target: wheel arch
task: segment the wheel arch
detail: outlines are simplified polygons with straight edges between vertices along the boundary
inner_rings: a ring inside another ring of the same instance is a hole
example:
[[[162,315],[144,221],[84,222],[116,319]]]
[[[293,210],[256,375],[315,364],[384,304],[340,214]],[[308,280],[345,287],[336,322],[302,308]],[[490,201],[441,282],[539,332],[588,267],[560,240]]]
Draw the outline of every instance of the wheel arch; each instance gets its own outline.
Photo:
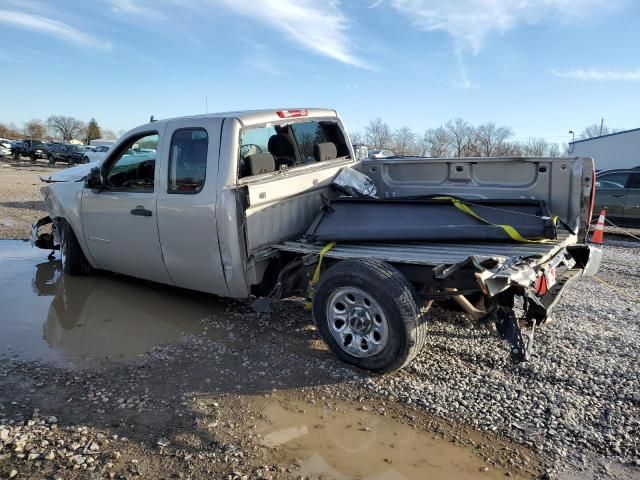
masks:
[[[83,182],[61,182],[48,184],[41,189],[44,199],[46,209],[54,224],[54,241],[60,245],[59,230],[58,224],[62,221],[66,222],[71,227],[86,258],[92,267],[99,268],[91,255],[85,238],[81,215],[81,209]]]

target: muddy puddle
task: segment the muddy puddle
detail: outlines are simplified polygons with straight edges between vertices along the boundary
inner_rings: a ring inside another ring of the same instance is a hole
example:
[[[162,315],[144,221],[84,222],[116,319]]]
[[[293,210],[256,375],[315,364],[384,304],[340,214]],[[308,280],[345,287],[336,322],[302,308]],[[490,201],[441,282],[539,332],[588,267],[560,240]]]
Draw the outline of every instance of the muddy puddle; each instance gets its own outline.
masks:
[[[257,426],[259,442],[270,451],[277,461],[294,465],[292,473],[298,478],[345,480],[349,479],[388,480],[417,479],[496,479],[528,477],[487,465],[482,457],[475,453],[473,448],[456,444],[375,412],[361,410],[351,406],[329,407],[297,401],[272,400],[262,407],[263,420]]]
[[[91,365],[96,361],[125,362],[134,360],[157,345],[176,342],[185,335],[213,335],[200,320],[222,315],[224,305],[214,297],[109,274],[100,274],[84,277],[73,277],[62,274],[60,260],[48,261],[46,251],[30,247],[28,242],[4,240],[0,242],[0,358],[15,358],[52,361],[71,366],[81,367]]]

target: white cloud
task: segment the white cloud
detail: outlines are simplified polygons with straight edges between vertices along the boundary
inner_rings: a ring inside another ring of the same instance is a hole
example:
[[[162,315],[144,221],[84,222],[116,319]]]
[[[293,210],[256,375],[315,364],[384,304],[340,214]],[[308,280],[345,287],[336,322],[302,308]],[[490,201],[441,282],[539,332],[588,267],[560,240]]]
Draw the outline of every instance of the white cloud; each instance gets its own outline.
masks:
[[[111,5],[114,12],[123,14],[140,16],[155,20],[165,19],[165,16],[156,8],[140,3],[136,0],[110,0]]]
[[[640,81],[640,68],[633,70],[622,70],[600,69],[578,69],[563,71],[552,70],[551,73],[556,76],[565,79],[570,79],[582,81]]]
[[[165,7],[163,12],[158,1],[151,3],[146,0],[110,0],[112,10],[117,13],[134,15],[156,20],[174,18],[165,9],[175,7],[188,8],[201,16],[211,12],[216,13],[222,8],[234,14],[265,25],[285,35],[291,42],[292,47],[298,46],[348,65],[371,69],[372,67],[353,53],[352,39],[349,34],[350,22],[342,10],[340,0],[164,0]],[[257,69],[267,65],[256,65]]]
[[[454,1],[438,0],[389,0],[390,4],[397,10],[408,17],[410,22],[417,28],[427,31],[440,31],[448,33],[455,41],[457,50],[470,50],[477,54],[481,49],[487,37],[493,33],[503,33],[521,24],[536,24],[549,21],[565,21],[575,17],[592,13],[594,9],[611,8],[624,0],[458,0]]]
[[[340,8],[340,2],[335,0],[208,0],[212,4],[222,5],[237,14],[265,24],[274,29],[283,33],[292,41],[292,45],[299,45],[309,50],[349,65],[365,68],[369,68],[366,63],[353,54],[349,30],[349,21]]]
[[[85,47],[104,49],[107,50],[111,48],[111,44],[103,42],[92,36],[66,23],[43,16],[14,10],[8,10],[0,9],[0,24],[28,30],[53,36],[65,41],[70,42]]]

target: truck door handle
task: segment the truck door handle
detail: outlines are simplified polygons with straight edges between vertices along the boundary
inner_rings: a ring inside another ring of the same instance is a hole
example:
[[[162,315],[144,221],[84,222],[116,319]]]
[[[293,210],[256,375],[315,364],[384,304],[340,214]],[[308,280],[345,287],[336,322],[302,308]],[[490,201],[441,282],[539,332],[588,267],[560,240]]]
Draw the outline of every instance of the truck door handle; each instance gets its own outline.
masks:
[[[137,206],[136,208],[131,210],[130,213],[133,215],[148,217],[152,216],[152,211],[146,209],[142,206]]]
[[[616,198],[621,197],[625,195],[624,193],[620,193],[618,194],[612,194],[611,196]]]

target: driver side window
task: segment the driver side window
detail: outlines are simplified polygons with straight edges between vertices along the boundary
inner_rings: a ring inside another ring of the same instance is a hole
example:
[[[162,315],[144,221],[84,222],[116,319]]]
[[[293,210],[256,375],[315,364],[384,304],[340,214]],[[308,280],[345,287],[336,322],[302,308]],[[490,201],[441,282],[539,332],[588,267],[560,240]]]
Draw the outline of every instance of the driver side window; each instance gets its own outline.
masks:
[[[158,133],[151,133],[136,137],[132,139],[121,149],[114,162],[109,165],[106,174],[106,188],[113,190],[133,191],[142,192],[153,192],[154,188],[154,178],[156,154],[158,139]]]

